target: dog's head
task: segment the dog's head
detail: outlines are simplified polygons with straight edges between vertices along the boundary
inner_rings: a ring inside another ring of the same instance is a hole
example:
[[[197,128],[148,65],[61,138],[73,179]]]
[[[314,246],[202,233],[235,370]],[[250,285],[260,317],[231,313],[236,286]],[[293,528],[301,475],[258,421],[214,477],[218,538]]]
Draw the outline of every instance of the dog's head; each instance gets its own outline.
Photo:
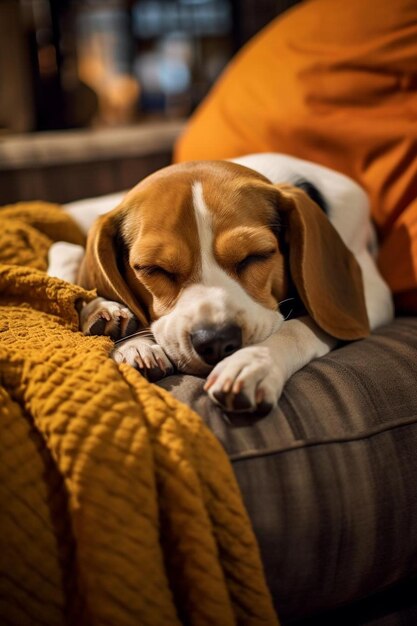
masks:
[[[230,162],[212,161],[170,166],[146,178],[128,194],[121,205],[98,220],[89,236],[86,255],[81,274],[81,283],[88,288],[97,287],[98,295],[127,304],[145,327],[150,325],[156,339],[180,370],[206,375],[214,364],[241,347],[261,342],[278,329],[284,321],[279,306],[294,290],[306,311],[322,329],[337,338],[350,340],[365,336],[369,332],[360,267],[318,205],[300,189],[285,185],[274,185],[255,171]]]

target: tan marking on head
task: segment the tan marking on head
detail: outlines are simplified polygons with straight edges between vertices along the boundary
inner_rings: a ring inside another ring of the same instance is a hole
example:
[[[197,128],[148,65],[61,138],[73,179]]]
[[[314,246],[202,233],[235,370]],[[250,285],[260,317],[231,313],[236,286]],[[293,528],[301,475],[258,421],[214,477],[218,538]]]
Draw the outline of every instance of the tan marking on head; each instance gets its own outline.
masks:
[[[277,301],[273,294],[272,286],[276,275],[284,272],[284,266],[282,256],[279,251],[277,239],[267,226],[237,226],[218,234],[216,241],[216,257],[219,263],[227,272],[231,276],[241,284],[252,297],[266,307],[276,309]]]
[[[191,182],[180,172],[173,170],[162,175],[163,170],[144,180],[129,193],[125,201],[127,208],[123,228],[123,236],[129,248],[129,255],[125,265],[126,273],[130,287],[135,291],[138,283],[143,283],[151,297],[149,304],[152,319],[156,319],[171,309],[174,305],[184,287],[191,282],[197,281],[200,269],[200,259],[192,199]]]

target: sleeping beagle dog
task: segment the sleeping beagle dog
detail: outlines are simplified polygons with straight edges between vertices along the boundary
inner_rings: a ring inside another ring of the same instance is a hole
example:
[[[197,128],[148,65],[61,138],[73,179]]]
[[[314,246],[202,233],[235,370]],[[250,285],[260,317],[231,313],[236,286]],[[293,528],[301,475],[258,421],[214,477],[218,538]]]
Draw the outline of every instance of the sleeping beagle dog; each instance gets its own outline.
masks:
[[[90,231],[77,282],[86,289],[97,289],[98,298],[83,307],[80,316],[84,334],[107,334],[117,339],[112,358],[133,365],[154,380],[176,370],[206,377],[205,390],[224,410],[267,413],[277,402],[287,380],[303,366],[333,349],[341,341],[359,340],[394,317],[390,292],[374,263],[375,241],[365,192],[349,178],[321,166],[282,154],[258,154],[227,161],[202,161],[169,166],[147,177],[129,192],[115,208],[97,219]]]

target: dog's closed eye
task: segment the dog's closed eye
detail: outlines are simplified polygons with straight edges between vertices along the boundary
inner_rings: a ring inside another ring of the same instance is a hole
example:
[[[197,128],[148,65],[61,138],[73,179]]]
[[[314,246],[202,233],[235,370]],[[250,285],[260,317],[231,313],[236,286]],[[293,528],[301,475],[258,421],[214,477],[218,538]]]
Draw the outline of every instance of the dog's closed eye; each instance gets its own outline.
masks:
[[[250,254],[245,257],[236,264],[236,273],[241,274],[246,269],[250,266],[259,263],[263,262],[269,259],[275,252],[275,250],[270,250],[265,252],[257,253]]]
[[[134,267],[135,271],[139,272],[143,276],[149,277],[154,276],[161,276],[166,278],[172,282],[176,282],[178,276],[177,274],[157,265],[135,265]]]

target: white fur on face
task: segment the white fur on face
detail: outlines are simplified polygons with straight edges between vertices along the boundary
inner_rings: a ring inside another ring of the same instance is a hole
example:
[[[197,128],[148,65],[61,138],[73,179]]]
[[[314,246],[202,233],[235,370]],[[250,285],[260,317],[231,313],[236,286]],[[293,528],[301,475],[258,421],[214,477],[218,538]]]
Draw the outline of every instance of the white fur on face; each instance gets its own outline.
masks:
[[[283,321],[282,315],[277,311],[266,308],[252,298],[237,281],[230,277],[218,264],[213,254],[213,230],[211,213],[204,200],[202,182],[195,182],[192,189],[194,210],[201,253],[201,275],[200,282],[187,286],[182,292],[171,312],[163,316],[152,324],[151,328],[156,340],[181,371],[205,375],[210,371],[211,367],[203,362],[194,350],[191,343],[190,334],[203,326],[222,326],[229,323],[236,324],[242,329],[243,346],[253,345],[262,341],[278,330]]]

